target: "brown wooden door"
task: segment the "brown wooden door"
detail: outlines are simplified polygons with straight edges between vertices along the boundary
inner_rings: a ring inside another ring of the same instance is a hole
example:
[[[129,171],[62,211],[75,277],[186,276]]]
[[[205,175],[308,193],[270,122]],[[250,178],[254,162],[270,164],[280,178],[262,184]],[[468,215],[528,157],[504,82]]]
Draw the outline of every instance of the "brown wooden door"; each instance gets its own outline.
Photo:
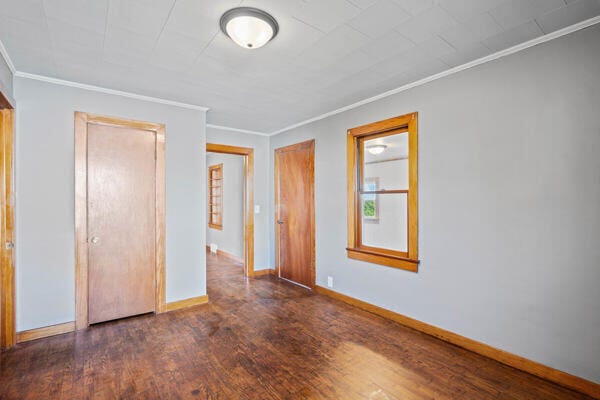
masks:
[[[156,207],[155,172],[155,132],[137,129],[97,124],[88,124],[88,167],[87,171],[88,201],[89,323],[95,323],[155,311],[155,211]]]
[[[277,266],[279,273],[279,277],[309,287],[313,287],[315,282],[314,267],[315,256],[314,213],[314,140],[309,141],[278,149],[275,152],[276,228]]]

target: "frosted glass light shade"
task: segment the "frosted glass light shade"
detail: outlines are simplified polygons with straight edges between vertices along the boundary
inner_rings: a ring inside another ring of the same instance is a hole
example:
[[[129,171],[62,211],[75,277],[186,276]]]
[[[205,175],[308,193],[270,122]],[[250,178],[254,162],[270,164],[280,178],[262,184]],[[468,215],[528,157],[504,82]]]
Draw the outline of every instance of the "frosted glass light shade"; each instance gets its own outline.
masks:
[[[248,16],[241,16],[232,19],[226,26],[227,33],[231,39],[241,47],[252,49],[260,48],[270,40],[273,35],[273,30],[270,25],[260,19]]]
[[[248,7],[241,7],[227,11],[221,18],[220,24],[222,31],[241,47],[248,49],[256,49],[262,47],[272,39],[278,33],[278,25],[274,18],[262,10]]]

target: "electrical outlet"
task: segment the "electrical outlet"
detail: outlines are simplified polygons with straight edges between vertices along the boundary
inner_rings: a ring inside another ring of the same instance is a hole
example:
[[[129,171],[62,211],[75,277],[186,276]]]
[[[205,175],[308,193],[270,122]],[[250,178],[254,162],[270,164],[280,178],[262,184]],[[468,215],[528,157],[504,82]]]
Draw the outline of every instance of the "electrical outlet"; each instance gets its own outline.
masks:
[[[327,280],[327,284],[328,288],[333,288],[333,278],[332,276],[328,276]]]

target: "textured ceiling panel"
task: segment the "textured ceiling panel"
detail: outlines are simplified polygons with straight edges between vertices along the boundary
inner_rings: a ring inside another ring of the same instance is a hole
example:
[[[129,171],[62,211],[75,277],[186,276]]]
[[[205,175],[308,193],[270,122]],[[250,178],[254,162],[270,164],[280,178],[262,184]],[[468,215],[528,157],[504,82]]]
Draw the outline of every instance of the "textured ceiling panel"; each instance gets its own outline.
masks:
[[[600,0],[178,0],[0,0],[0,37],[19,71],[43,75],[210,107],[209,123],[256,131],[270,132],[490,54],[600,14]],[[273,14],[280,24],[280,32],[273,42],[258,50],[250,51],[238,47],[219,31],[219,18],[226,10],[241,5],[261,8]]]

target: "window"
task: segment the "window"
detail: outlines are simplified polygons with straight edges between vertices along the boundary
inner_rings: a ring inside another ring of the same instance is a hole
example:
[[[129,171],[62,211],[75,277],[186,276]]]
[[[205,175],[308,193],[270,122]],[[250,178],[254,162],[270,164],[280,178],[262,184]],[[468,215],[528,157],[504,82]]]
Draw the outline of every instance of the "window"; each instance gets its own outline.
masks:
[[[348,130],[347,144],[348,158],[348,241],[347,254],[351,258],[417,272],[418,266],[418,180],[417,169],[418,165],[417,112],[377,122]]]
[[[208,224],[210,228],[222,230],[223,220],[223,210],[222,206],[223,202],[222,195],[223,197],[223,164],[219,164],[217,165],[209,166],[208,175],[208,190],[209,196],[208,213]]]

